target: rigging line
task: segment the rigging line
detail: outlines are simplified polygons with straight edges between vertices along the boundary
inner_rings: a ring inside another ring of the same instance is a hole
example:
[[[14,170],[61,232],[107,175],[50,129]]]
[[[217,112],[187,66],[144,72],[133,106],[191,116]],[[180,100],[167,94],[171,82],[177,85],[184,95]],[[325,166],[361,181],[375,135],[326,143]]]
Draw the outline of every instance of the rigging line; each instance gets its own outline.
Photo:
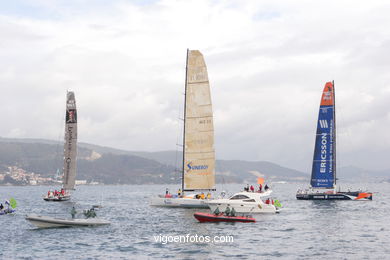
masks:
[[[177,95],[178,100],[180,96],[180,100],[181,101],[177,102],[177,114],[178,112],[177,121],[176,141],[175,154],[175,160],[174,165],[175,169],[175,178],[177,178],[177,176],[176,175],[179,174],[179,180],[181,176],[181,171],[180,169],[182,164],[179,159],[179,157],[181,158],[180,154],[179,156],[179,151],[178,146],[183,147],[183,144],[179,144],[180,141],[182,137],[181,132],[182,134],[181,128],[182,124],[180,123],[185,120],[183,119],[181,119],[182,113],[182,104],[181,102],[182,100],[180,95]]]
[[[61,118],[60,125],[58,129],[60,129],[59,132],[58,137],[56,141],[57,145],[56,146],[56,152],[54,158],[54,165],[58,166],[56,168],[56,178],[57,180],[59,176],[57,176],[57,169],[62,169],[61,173],[59,174],[63,174],[63,164],[61,167],[61,163],[63,163],[63,156],[61,157],[64,153],[63,149],[65,140],[64,131],[65,127],[66,107],[65,105],[65,114],[63,110],[61,110],[61,112],[62,116],[58,118]],[[60,163],[60,165],[57,165],[57,158],[61,158],[60,159],[58,163]],[[66,98],[64,103],[66,104]],[[59,150],[62,148],[62,151]],[[62,139],[62,143],[61,141]]]
[[[345,151],[346,151],[345,147],[353,147],[354,145],[352,136],[351,129],[348,125],[348,121],[346,118],[345,114],[346,106],[345,104],[349,104],[351,103],[342,102],[338,102],[336,105],[337,111],[337,115],[338,119],[337,124],[338,125],[336,134],[337,142],[337,150],[338,150],[336,159],[337,164],[336,165],[338,171],[342,166],[342,163],[339,162],[345,162],[347,157],[348,156],[345,156]],[[357,161],[357,160],[354,155],[356,153],[351,153],[350,158],[354,160],[352,161]],[[342,147],[341,151],[345,150],[344,151],[344,152],[338,152],[340,151],[340,147]],[[341,133],[340,129],[344,129]]]

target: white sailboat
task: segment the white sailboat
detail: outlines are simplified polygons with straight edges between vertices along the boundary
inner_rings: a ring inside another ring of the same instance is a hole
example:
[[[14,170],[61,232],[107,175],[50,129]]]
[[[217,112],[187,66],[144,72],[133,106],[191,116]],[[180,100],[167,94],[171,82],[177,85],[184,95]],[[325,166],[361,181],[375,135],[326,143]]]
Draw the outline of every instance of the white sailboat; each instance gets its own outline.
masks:
[[[71,195],[69,190],[74,190],[75,185],[76,173],[76,167],[77,145],[77,113],[75,95],[71,90],[67,92],[66,108],[65,131],[64,151],[63,168],[62,187],[61,191],[54,192],[50,191],[48,193],[44,198],[45,201],[65,201],[70,199]]]
[[[181,194],[176,195],[167,194],[151,199],[151,206],[198,208],[208,208],[207,203],[208,197],[203,194],[199,195],[199,193],[215,190],[215,165],[214,134],[212,104],[207,69],[203,56],[199,50],[187,50],[184,113],[183,155],[182,178]]]

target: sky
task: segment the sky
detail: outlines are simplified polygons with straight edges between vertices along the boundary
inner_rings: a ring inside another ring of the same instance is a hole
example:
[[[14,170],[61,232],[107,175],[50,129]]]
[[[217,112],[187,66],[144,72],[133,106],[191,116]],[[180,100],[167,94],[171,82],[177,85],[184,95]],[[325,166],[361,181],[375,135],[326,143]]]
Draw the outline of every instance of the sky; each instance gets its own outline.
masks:
[[[390,3],[386,1],[326,1],[194,0],[151,0],[145,1],[71,0],[0,0],[0,86],[1,118],[0,137],[62,139],[66,91],[75,90],[78,109],[79,141],[128,150],[141,151],[176,150],[181,142],[186,49],[197,49],[203,53],[208,68],[214,113],[215,141],[216,156],[220,159],[229,159],[269,161],[310,173],[312,162],[319,104],[323,87],[327,81],[335,80],[337,124],[337,158],[339,166],[353,166],[374,170],[390,169],[390,104]]]

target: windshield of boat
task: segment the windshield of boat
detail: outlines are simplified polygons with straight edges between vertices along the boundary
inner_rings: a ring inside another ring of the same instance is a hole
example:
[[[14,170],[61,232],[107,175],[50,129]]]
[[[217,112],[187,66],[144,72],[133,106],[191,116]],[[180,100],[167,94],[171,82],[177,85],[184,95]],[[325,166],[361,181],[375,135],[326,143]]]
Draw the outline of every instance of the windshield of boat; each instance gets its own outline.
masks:
[[[245,195],[239,194],[238,195],[234,195],[234,196],[229,199],[231,200],[238,200],[249,199],[249,197]]]

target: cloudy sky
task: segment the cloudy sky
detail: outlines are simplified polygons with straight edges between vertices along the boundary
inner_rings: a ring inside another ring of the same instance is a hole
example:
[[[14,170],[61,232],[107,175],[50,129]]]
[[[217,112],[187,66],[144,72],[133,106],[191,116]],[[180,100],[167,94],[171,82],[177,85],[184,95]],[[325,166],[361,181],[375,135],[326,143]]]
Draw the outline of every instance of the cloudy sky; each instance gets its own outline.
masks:
[[[190,0],[132,1],[86,0],[15,0],[0,2],[0,86],[1,118],[0,137],[43,138],[57,140],[62,139],[66,89],[75,90],[79,112],[79,141],[125,149],[146,151],[175,150],[180,138],[183,103],[186,49],[198,49],[203,53],[208,67],[213,102],[217,158],[224,159],[265,160],[309,172],[313,154],[316,122],[322,89],[326,81],[335,80],[338,135],[338,165],[353,165],[369,169],[390,169],[390,29],[390,5],[388,1],[328,1]]]

